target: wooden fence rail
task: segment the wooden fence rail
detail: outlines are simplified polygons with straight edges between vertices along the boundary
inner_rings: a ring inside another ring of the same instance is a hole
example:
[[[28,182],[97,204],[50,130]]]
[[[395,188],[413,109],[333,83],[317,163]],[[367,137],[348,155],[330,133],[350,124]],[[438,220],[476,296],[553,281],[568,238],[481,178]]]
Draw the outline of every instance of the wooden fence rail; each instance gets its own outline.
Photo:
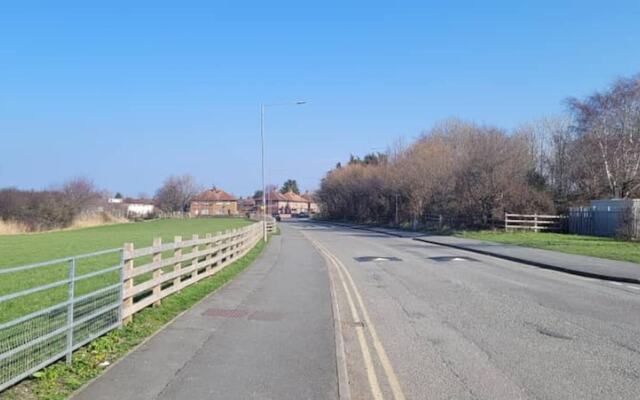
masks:
[[[505,213],[505,231],[514,230],[524,230],[536,232],[545,231],[564,231],[566,224],[566,216],[556,215],[521,214],[513,214]]]
[[[176,236],[173,242],[163,244],[160,238],[153,239],[153,246],[135,249],[132,243],[125,244],[123,254],[124,264],[123,313],[124,323],[131,322],[132,315],[150,305],[160,305],[161,299],[219,271],[248,252],[261,240],[263,231],[263,222],[256,222],[249,226],[213,235],[209,234],[202,238],[194,234],[190,240],[183,240],[181,236]],[[275,229],[275,224],[270,228],[269,223],[267,228]],[[169,253],[169,257],[164,258]]]

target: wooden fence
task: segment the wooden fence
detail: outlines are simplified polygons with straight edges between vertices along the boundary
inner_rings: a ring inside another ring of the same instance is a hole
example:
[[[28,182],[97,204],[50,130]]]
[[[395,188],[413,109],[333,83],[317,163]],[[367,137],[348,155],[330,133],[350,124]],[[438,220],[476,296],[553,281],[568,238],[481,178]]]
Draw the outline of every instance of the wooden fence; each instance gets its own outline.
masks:
[[[122,315],[125,323],[130,322],[133,314],[151,305],[159,305],[162,298],[179,291],[183,288],[214,274],[244,255],[252,249],[263,237],[263,222],[257,222],[249,226],[219,233],[215,235],[207,234],[203,239],[194,234],[189,241],[177,235],[171,243],[162,243],[160,238],[153,239],[153,246],[135,249],[132,243],[125,244],[123,255],[124,265],[123,308]],[[275,222],[270,229],[275,230]]]
[[[513,230],[523,230],[536,232],[545,231],[553,231],[560,232],[565,230],[566,222],[566,216],[556,215],[521,214],[512,214],[506,213],[504,225],[506,231]]]

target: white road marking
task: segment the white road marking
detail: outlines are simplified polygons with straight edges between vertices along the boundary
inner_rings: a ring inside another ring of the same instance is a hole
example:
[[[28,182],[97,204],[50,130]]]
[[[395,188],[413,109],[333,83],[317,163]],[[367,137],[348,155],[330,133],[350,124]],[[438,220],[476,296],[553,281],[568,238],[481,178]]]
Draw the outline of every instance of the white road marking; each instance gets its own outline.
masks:
[[[640,287],[628,285],[626,286],[631,289],[638,290],[640,291]]]
[[[623,284],[619,282],[609,282],[612,284],[618,286],[622,286]]]

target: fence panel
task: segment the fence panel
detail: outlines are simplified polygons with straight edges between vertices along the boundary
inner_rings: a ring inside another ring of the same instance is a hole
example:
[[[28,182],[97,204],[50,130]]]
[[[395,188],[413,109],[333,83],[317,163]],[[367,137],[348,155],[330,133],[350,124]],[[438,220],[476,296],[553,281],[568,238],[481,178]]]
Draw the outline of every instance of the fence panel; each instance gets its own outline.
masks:
[[[71,363],[72,352],[90,341],[119,326],[122,319],[122,297],[123,261],[121,249],[110,250],[0,270],[0,391],[63,357]]]
[[[619,236],[623,237],[636,238],[640,237],[640,207],[636,207],[629,209],[612,209],[604,210],[587,207],[570,208],[568,228],[570,233],[585,235],[612,237]]]
[[[565,230],[565,225],[566,217],[558,215],[519,214],[511,214],[507,213],[505,216],[505,231],[514,230],[523,230],[536,232],[545,231],[554,231],[559,232]]]
[[[125,323],[129,322],[135,313],[151,305],[159,305],[164,297],[179,291],[183,288],[214,274],[244,255],[262,238],[263,222],[258,222],[246,227],[229,231],[216,235],[209,235],[203,238],[194,235],[189,241],[177,236],[172,243],[162,243],[157,239],[153,246],[135,249],[132,244],[126,244],[124,254],[124,306],[123,315]]]

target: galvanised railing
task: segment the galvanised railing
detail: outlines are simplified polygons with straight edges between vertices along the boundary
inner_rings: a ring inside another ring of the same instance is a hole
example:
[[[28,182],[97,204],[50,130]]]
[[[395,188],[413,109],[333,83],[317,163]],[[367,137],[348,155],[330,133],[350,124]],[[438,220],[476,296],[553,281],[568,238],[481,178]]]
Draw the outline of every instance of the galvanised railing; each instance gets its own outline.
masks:
[[[0,391],[14,384],[42,368],[64,357],[70,364],[73,351],[100,336],[121,325],[122,318],[123,274],[123,249],[114,249],[11,268],[0,269]]]

